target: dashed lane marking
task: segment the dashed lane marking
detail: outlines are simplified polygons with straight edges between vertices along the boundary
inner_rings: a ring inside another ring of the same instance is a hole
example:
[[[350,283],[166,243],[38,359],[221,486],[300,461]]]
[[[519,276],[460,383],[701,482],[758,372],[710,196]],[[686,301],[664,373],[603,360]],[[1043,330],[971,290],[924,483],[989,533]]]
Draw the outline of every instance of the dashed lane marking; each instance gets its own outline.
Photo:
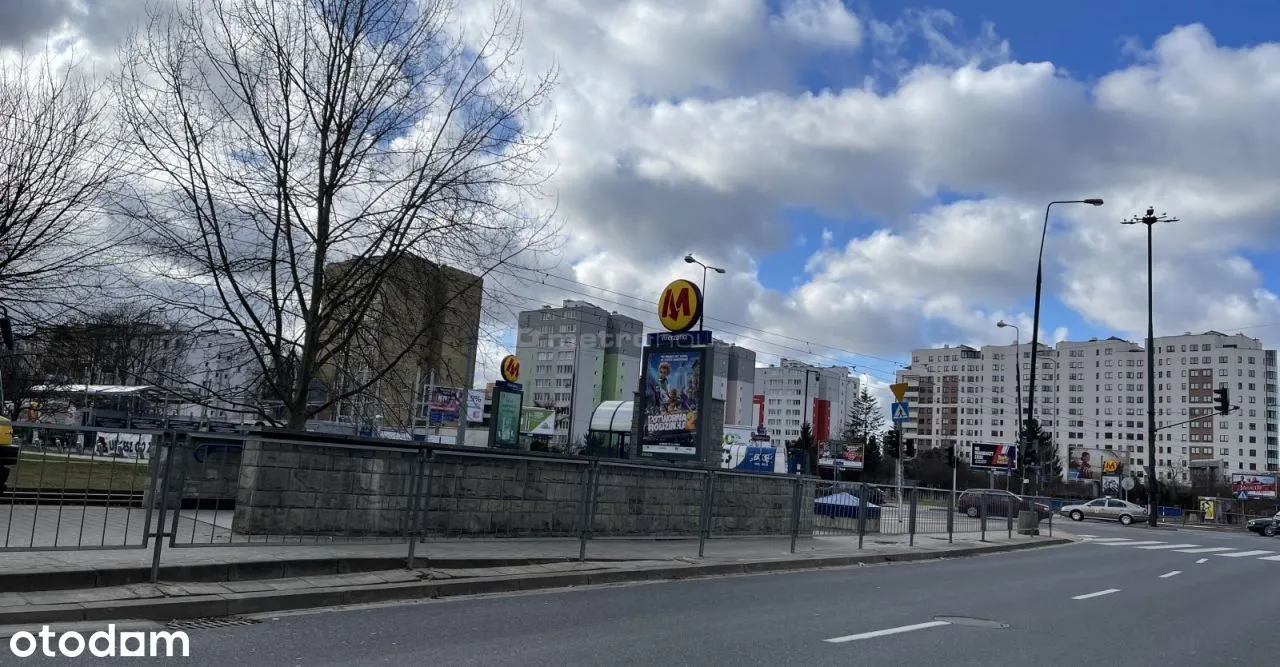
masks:
[[[1120,591],[1120,589],[1108,589],[1099,591],[1092,593],[1080,595],[1072,597],[1073,600],[1083,600],[1112,594]]]
[[[1225,557],[1240,558],[1244,557],[1258,556],[1275,553],[1274,551],[1266,550],[1255,550],[1251,551],[1247,551],[1230,553],[1218,553],[1214,555]]]
[[[823,640],[828,643],[843,643],[885,636],[950,625],[950,623],[945,621],[932,621],[928,622],[898,627],[832,638]]]
[[[1159,576],[1159,578],[1165,579],[1170,578],[1177,575],[1181,573],[1181,571],[1172,571]]]
[[[1185,548],[1199,546],[1195,544],[1161,544],[1163,545],[1142,546],[1136,548],[1144,550],[1163,550]]]

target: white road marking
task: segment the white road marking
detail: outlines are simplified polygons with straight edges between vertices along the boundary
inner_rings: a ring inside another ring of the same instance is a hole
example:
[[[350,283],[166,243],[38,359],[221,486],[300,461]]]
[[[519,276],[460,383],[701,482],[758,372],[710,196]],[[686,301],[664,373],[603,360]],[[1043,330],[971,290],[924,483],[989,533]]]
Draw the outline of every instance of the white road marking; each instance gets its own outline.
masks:
[[[1267,550],[1255,550],[1251,551],[1247,551],[1230,553],[1219,553],[1214,555],[1225,557],[1230,557],[1237,558],[1253,556],[1260,556],[1264,554],[1271,554],[1276,552]]]
[[[1229,551],[1233,550],[1233,548],[1223,547],[1203,547],[1205,548],[1185,549],[1180,549],[1176,551],[1179,553],[1196,554]]]
[[[1119,543],[1120,542],[1106,542],[1094,541],[1092,542],[1104,546],[1129,546],[1134,547],[1142,545],[1154,545],[1167,544],[1166,542],[1160,541],[1135,541]]]
[[[1119,592],[1120,589],[1108,589],[1096,592],[1072,597],[1073,600],[1083,600],[1107,595]]]
[[[1133,542],[1132,538],[1090,538],[1085,541],[1092,543],[1106,544],[1107,543],[1117,543],[1115,544]]]
[[[1163,545],[1145,546],[1137,547],[1138,549],[1149,550],[1155,550],[1176,549],[1200,546],[1193,544],[1165,544]]]
[[[845,636],[823,640],[828,643],[843,643],[865,639],[904,633],[919,630],[950,625],[947,621],[933,621],[922,623],[868,632]]]
[[[1077,536],[1079,537],[1086,538],[1097,538],[1098,536],[1093,535],[1081,534]]]
[[[1202,564],[1206,562],[1208,562],[1209,558],[1201,558],[1196,561],[1197,564]]]
[[[1172,571],[1162,575],[1158,578],[1166,579],[1164,578],[1170,578],[1177,575],[1181,573],[1181,571]]]
[[[1278,561],[1280,561],[1280,555],[1276,555],[1278,556],[1268,556],[1259,558],[1259,560]]]

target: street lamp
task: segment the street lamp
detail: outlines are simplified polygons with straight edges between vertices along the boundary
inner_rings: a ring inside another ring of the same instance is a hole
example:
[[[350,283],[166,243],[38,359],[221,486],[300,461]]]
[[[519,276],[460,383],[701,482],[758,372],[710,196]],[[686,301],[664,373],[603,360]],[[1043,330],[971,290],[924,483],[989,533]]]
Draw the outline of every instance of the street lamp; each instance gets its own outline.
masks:
[[[1158,523],[1158,484],[1155,461],[1156,446],[1155,369],[1154,355],[1153,294],[1152,231],[1154,224],[1162,222],[1168,223],[1177,222],[1178,218],[1171,218],[1167,214],[1155,215],[1153,207],[1149,207],[1144,216],[1136,216],[1121,223],[1128,225],[1143,223],[1147,228],[1148,333],[1147,338],[1147,375],[1148,393],[1147,400],[1148,454],[1147,458],[1148,498],[1149,513],[1148,522],[1151,527],[1156,527]]]
[[[1030,385],[1028,395],[1028,402],[1033,405],[1034,401],[1037,372],[1037,356],[1043,270],[1043,253],[1051,209],[1054,204],[1086,204],[1094,206],[1101,206],[1105,202],[1099,197],[1079,200],[1059,200],[1051,201],[1046,207],[1039,249],[1035,287],[1033,315],[1033,336],[1031,342],[1031,368]],[[1035,419],[1032,414],[1029,419]]]
[[[691,252],[685,256],[684,260],[686,263],[697,264],[702,267],[703,271],[701,290],[703,303],[702,305],[703,311],[703,316],[699,317],[699,332],[704,330],[706,292],[706,279],[707,271],[711,270],[723,275],[727,272],[724,268],[709,266],[696,259]]]
[[[1021,380],[1020,339],[1020,328],[1016,325],[1001,320],[997,322],[997,327],[1002,328],[1015,328],[1015,364],[1016,400],[1018,405],[1017,412],[1017,428],[1018,430],[1017,441],[1020,450],[1023,445],[1023,410]]]

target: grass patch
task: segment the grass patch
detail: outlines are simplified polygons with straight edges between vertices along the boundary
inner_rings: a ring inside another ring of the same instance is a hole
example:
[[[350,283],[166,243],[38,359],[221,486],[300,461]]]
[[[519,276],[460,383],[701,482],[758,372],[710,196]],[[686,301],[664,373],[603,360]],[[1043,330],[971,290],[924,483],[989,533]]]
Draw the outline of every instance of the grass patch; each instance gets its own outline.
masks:
[[[107,457],[91,458],[58,453],[22,452],[18,464],[12,469],[7,485],[9,489],[76,492],[91,491],[108,491],[139,492],[145,490],[149,467],[146,462],[138,463],[121,462]]]

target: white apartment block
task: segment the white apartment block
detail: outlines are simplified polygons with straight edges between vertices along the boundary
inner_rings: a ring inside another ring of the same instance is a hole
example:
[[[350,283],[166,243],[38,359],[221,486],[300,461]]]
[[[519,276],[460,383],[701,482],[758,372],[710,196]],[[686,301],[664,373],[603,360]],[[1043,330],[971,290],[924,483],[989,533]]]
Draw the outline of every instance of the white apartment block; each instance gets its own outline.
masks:
[[[819,442],[841,438],[848,424],[849,413],[860,390],[859,380],[847,366],[817,367],[793,360],[781,359],[779,365],[756,368],[755,391],[765,397],[765,425],[772,441],[788,443],[799,437],[801,425],[806,422],[811,424],[816,438]]]
[[[1030,344],[975,347],[963,346],[913,350],[911,366],[898,372],[898,380],[909,385],[906,398],[912,406],[912,420],[903,425],[907,436],[916,438],[919,446],[958,446],[961,457],[967,457],[970,443],[1015,444],[1018,434],[1018,385],[1020,381],[1025,415],[1034,414],[1044,429],[1053,435],[1064,466],[1069,446],[1108,449],[1127,453],[1130,471],[1142,479],[1149,458],[1154,456],[1159,478],[1189,483],[1193,474],[1210,471],[1220,480],[1232,473],[1280,470],[1280,446],[1277,442],[1276,353],[1250,337],[1213,332],[1156,338],[1156,421],[1159,428],[1154,455],[1147,439],[1147,361],[1144,346],[1114,337],[1039,347],[1034,406],[1027,406],[1031,394]],[[1232,404],[1240,408],[1229,415],[1176,426],[1171,425],[1214,412],[1213,389],[1229,388]]]

